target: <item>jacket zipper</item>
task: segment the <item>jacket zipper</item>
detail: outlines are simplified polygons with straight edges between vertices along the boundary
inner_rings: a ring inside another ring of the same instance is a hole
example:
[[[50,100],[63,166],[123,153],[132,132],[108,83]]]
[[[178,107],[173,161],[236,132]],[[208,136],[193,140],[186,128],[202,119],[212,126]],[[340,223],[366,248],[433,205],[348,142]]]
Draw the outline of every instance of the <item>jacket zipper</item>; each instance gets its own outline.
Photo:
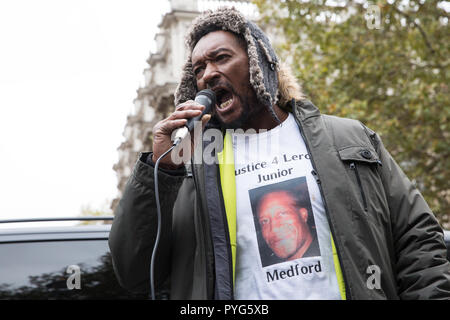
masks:
[[[199,188],[198,182],[197,171],[195,167],[191,161],[191,171],[196,191],[197,194],[201,194]],[[210,290],[209,286],[208,263],[207,255],[205,253],[205,276],[206,280],[205,282],[207,287],[206,289],[207,295],[207,299],[209,299]],[[203,219],[201,211],[202,212],[203,211],[201,207],[200,209],[201,210],[200,215],[201,216],[200,220],[202,224],[201,229],[202,229],[203,237],[205,248],[205,252],[208,251],[208,244],[206,244],[206,242],[208,238],[206,234],[205,233],[205,229],[203,225],[205,222]]]
[[[350,163],[350,168],[355,174],[356,178],[360,191],[363,203],[364,208],[364,212],[368,210],[367,202],[365,194],[360,177],[356,164],[353,162]]]
[[[298,125],[300,130],[299,130],[302,137],[304,141],[309,155],[310,155],[310,159],[313,169],[311,173],[315,178],[319,188],[319,190],[323,200],[324,207],[326,214],[331,233],[335,240],[335,232],[333,224],[332,224],[329,216],[327,204],[324,195],[320,179],[318,175],[316,170],[316,166],[311,151],[310,153],[309,141],[307,140],[303,131],[303,128],[298,116],[295,117],[295,119]],[[345,268],[341,267],[342,274],[344,281],[347,300],[351,300],[351,294],[348,288],[348,282],[346,273]],[[342,261],[342,256],[339,249],[338,243],[339,242],[335,241],[336,249],[340,264]],[[296,112],[294,104],[293,111]]]
[[[312,170],[311,173],[315,179],[318,185],[322,184],[321,183],[320,178],[318,176],[317,172],[314,170]],[[309,150],[308,151],[309,153]]]
[[[220,172],[217,173],[217,182],[219,187],[220,205],[221,209],[224,214],[223,216],[225,229],[225,233],[227,244],[227,251],[229,259],[228,258],[230,274],[229,275],[231,285],[230,286],[231,290],[230,291],[231,300],[235,300],[234,297],[233,264],[232,252],[231,247],[231,243],[229,231],[228,220],[227,218],[225,205],[223,195],[221,183]],[[219,171],[219,167],[217,167],[218,171]]]
[[[229,265],[230,275],[229,273],[230,284],[231,282],[230,288],[231,288],[229,293],[232,301],[234,298],[233,275],[232,254],[229,236],[228,225],[226,215],[226,211],[225,209],[223,196],[221,186],[220,175],[221,174],[217,173],[217,182],[219,191],[220,205],[222,212],[225,213],[223,217],[224,219],[225,232],[226,240],[229,245],[228,246]],[[198,173],[193,164],[192,166],[192,173],[194,180],[194,184],[196,188],[196,192],[200,195],[199,191],[200,187],[198,185],[198,180],[197,182],[198,177],[197,175]],[[210,237],[204,234],[205,239],[208,239],[212,241]],[[207,285],[208,283],[208,269],[206,272]],[[217,292],[218,288],[214,288],[214,292]],[[202,199],[199,201],[206,201],[206,199]],[[208,210],[207,206],[204,210]],[[204,214],[208,215],[208,211]],[[219,168],[216,169],[219,170]],[[208,250],[208,248],[205,249]],[[204,260],[207,261],[207,259]],[[214,283],[215,286],[215,280]]]

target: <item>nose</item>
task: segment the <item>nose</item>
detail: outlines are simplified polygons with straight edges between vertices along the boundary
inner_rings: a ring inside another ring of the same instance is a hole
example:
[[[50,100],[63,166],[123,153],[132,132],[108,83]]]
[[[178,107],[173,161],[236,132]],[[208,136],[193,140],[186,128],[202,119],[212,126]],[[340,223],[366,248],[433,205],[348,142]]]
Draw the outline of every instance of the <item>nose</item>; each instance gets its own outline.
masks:
[[[205,68],[202,80],[205,86],[212,87],[214,86],[214,82],[219,78],[219,74],[216,66],[212,63],[208,63]]]
[[[276,236],[276,235],[279,231],[280,227],[280,223],[274,219],[270,219],[270,220],[266,225],[266,231],[272,236]]]

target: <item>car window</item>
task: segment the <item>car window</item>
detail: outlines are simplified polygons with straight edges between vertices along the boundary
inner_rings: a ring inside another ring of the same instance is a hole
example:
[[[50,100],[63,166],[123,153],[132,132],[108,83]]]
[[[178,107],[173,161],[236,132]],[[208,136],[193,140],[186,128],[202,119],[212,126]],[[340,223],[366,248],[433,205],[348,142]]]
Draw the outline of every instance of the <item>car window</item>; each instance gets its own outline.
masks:
[[[10,243],[0,243],[0,299],[126,299],[135,298],[146,299],[147,295],[134,295],[121,288],[115,277],[110,256],[107,240],[78,240],[74,241],[53,241]]]

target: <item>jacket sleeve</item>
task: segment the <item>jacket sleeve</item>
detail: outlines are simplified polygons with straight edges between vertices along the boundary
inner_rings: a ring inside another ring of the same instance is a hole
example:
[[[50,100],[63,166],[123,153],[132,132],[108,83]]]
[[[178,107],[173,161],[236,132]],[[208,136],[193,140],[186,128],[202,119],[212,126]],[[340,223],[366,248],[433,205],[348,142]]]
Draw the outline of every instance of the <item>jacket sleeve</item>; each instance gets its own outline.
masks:
[[[154,184],[154,168],[146,161],[149,154],[143,152],[137,162],[127,183],[121,199],[114,213],[115,218],[110,232],[109,243],[115,273],[120,285],[132,292],[149,292],[150,262],[157,231],[157,219]],[[161,234],[155,266],[155,285],[162,284],[167,278],[170,272],[171,233],[172,209],[185,172],[180,170],[174,171],[170,174],[166,171],[160,170],[158,180],[161,209]]]
[[[372,131],[371,138],[377,143],[377,147],[382,163],[381,174],[389,206],[396,257],[395,266],[398,292],[400,299],[450,299],[450,265],[446,257],[446,248],[441,227],[420,192],[406,176],[402,170],[385,148],[379,137]]]

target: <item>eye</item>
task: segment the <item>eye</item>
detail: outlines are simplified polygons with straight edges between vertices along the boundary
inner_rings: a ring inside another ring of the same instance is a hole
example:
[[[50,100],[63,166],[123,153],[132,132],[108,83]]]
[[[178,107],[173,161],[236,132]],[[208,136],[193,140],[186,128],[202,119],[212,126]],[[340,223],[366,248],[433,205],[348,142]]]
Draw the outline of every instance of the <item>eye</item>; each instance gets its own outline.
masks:
[[[196,68],[193,70],[193,71],[196,76],[200,76],[199,75],[204,69],[205,68],[201,66]]]
[[[260,225],[263,226],[269,223],[269,219],[265,218],[261,219],[260,220]]]
[[[281,211],[276,215],[279,217],[283,217],[289,214],[289,212],[287,211]]]
[[[216,58],[216,62],[217,60],[218,62],[226,60],[229,56],[230,55],[222,54],[220,56],[219,54]]]

